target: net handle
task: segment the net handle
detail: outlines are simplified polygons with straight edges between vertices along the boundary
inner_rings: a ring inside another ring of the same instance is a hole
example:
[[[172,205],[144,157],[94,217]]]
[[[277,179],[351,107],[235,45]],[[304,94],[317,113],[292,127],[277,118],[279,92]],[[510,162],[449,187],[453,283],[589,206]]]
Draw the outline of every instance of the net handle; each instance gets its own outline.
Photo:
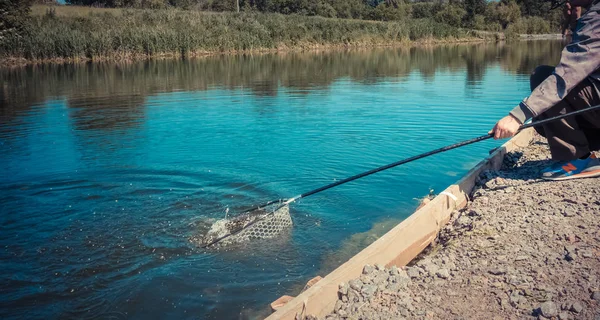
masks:
[[[278,202],[283,202],[276,210],[256,219],[236,232],[225,235],[201,247],[205,248],[236,234],[256,223],[264,219],[274,212],[295,201],[326,190],[355,180],[375,173],[420,159],[436,154],[489,139],[493,138],[493,134],[487,134],[481,136],[466,140],[430,151],[417,155],[389,164],[361,173],[327,185],[318,188],[286,200],[273,200],[247,210],[242,212],[242,214],[261,209]],[[600,109],[600,105],[596,105],[588,108],[553,117],[543,120],[522,125],[517,132],[533,127],[542,125],[569,117],[578,115],[595,110]]]

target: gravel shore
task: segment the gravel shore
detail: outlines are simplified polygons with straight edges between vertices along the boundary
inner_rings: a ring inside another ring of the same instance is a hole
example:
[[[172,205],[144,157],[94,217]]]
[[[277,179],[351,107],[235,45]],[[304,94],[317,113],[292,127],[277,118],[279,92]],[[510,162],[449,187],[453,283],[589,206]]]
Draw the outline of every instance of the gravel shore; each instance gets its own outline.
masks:
[[[547,144],[539,136],[528,147],[505,156],[502,170],[482,174],[472,195],[471,201],[466,209],[454,213],[450,222],[441,232],[438,239],[407,267],[365,266],[361,277],[340,285],[335,311],[325,319],[589,319],[600,320],[600,178],[595,178],[558,182],[545,182],[538,179],[540,170],[550,163]]]

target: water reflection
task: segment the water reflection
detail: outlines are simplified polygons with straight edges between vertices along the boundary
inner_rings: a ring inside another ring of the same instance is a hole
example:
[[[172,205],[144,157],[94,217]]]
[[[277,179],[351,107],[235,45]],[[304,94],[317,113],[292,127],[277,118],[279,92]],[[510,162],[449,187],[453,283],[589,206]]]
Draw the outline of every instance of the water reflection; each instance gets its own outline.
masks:
[[[297,93],[325,90],[334,80],[347,77],[367,85],[384,77],[404,78],[416,70],[426,79],[433,79],[436,72],[447,70],[452,71],[467,70],[466,87],[472,86],[483,79],[487,66],[500,63],[504,70],[518,74],[529,74],[541,60],[557,57],[562,49],[561,41],[531,41],[508,44],[489,44],[461,45],[384,49],[360,49],[344,51],[229,56],[218,56],[186,61],[175,61],[171,60],[116,64],[109,63],[78,65],[43,65],[0,70],[1,94],[0,120],[6,123],[33,106],[40,104],[51,97],[67,97],[69,108],[76,108],[78,116],[75,124],[78,129],[105,130],[135,126],[143,115],[145,97],[160,92],[189,91],[207,90],[216,87],[249,89],[255,96],[276,96],[281,87],[294,88]],[[551,65],[557,61],[546,61]]]

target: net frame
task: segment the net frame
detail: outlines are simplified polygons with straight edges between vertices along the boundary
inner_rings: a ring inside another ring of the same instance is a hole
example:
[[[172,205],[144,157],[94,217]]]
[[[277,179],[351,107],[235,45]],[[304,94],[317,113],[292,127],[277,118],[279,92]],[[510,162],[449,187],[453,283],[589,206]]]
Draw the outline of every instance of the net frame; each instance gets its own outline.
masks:
[[[285,229],[291,228],[293,224],[291,217],[289,206],[289,201],[281,202],[282,201],[244,212],[236,216],[223,219],[216,221],[201,239],[202,248],[206,248],[215,244],[224,245],[246,242],[251,240],[262,239],[270,239],[275,237],[282,233]]]

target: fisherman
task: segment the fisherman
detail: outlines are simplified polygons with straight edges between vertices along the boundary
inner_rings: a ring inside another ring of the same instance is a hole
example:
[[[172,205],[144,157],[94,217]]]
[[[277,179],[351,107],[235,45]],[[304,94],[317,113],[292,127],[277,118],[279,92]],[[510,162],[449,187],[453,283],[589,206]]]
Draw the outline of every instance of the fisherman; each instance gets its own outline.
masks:
[[[600,0],[569,0],[566,6],[565,16],[574,18],[573,10],[578,10],[577,7],[583,7],[585,11],[577,21],[570,42],[562,52],[560,60],[556,67],[546,66],[538,66],[530,77],[531,94],[526,98],[506,116],[498,121],[490,133],[497,139],[512,137],[526,120],[531,118],[535,121],[583,109],[600,104]],[[554,164],[542,171],[542,178],[549,180],[562,180],[600,176],[600,161],[591,151],[600,150],[600,111],[591,111],[578,116],[569,117],[537,127],[536,131],[547,138]]]

